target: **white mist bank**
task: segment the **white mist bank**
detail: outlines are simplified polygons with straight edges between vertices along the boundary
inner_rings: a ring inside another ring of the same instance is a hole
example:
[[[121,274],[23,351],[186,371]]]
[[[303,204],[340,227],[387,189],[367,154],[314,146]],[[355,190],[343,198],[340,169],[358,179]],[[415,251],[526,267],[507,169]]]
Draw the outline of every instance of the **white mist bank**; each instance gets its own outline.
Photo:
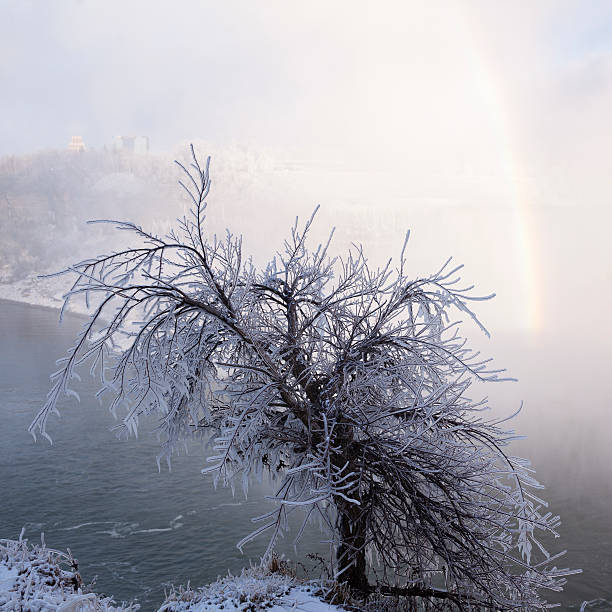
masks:
[[[576,296],[589,296],[594,286],[605,304],[610,268],[610,250],[606,234],[611,210],[596,199],[581,200],[579,208],[568,194],[529,176],[516,177],[517,185],[501,173],[454,172],[452,168],[422,168],[419,164],[397,159],[397,165],[368,167],[349,159],[336,163],[306,159],[289,159],[287,151],[274,154],[229,149],[202,142],[195,147],[201,163],[212,153],[211,171],[212,183],[206,221],[207,233],[224,237],[226,228],[244,236],[244,256],[253,256],[256,265],[265,265],[281,246],[297,215],[304,221],[320,205],[313,228],[313,241],[325,241],[332,227],[336,229],[329,254],[343,256],[352,245],[362,245],[372,267],[385,264],[391,256],[397,261],[407,229],[412,233],[406,254],[413,277],[434,273],[449,256],[466,267],[463,276],[466,284],[474,283],[481,294],[497,293],[496,299],[480,306],[478,311],[491,331],[535,330],[556,331],[575,315]],[[173,155],[121,155],[98,151],[75,156],[68,151],[53,151],[0,159],[0,283],[23,283],[16,287],[24,296],[11,296],[1,287],[2,297],[34,303],[33,275],[56,272],[84,258],[123,248],[131,243],[127,235],[107,225],[85,225],[90,219],[115,219],[134,222],[158,234],[165,234],[185,212],[190,202],[177,182],[182,176],[172,157],[188,165],[190,152],[186,143]],[[606,323],[606,310],[597,303],[589,310],[588,327],[593,330]],[[41,297],[55,301],[56,295],[49,296],[41,289]],[[526,196],[517,200],[516,190]]]

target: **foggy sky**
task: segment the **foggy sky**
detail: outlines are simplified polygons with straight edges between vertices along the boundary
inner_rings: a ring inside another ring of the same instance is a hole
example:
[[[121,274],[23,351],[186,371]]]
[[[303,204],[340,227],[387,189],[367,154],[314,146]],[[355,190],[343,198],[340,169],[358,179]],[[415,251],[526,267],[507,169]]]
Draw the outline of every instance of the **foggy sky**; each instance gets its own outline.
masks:
[[[342,197],[365,216],[381,202],[396,202],[401,224],[391,242],[400,243],[405,229],[412,228],[415,251],[438,263],[451,254],[470,265],[471,278],[479,279],[484,293],[498,291],[496,324],[511,328],[526,318],[518,305],[529,301],[526,263],[521,263],[520,226],[528,226],[533,273],[542,304],[556,331],[576,309],[576,295],[587,302],[593,331],[606,321],[607,284],[612,276],[608,241],[612,128],[612,3],[552,0],[528,3],[474,1],[433,3],[401,2],[173,2],[60,0],[56,1],[0,1],[0,155],[66,147],[72,135],[81,135],[89,148],[110,145],[117,134],[148,135],[153,151],[175,151],[181,142],[203,141],[215,147],[237,146],[287,159],[319,159],[324,166],[358,169],[361,177],[331,175],[324,185],[294,185],[280,212],[282,224],[322,203],[324,224],[337,225],[339,219],[324,216]],[[259,189],[237,188],[240,199],[255,206],[262,197]],[[496,225],[479,220],[474,208],[499,215]],[[289,194],[286,183],[270,187],[268,194]],[[368,182],[361,175],[386,168],[385,176],[372,173]]]
[[[53,3],[26,1],[0,3],[0,154],[25,152],[50,147],[64,147],[74,133],[81,135],[89,146],[109,145],[116,134],[148,134],[155,149],[169,149],[177,142],[199,138],[221,143],[234,142],[252,147],[286,149],[299,156],[341,156],[368,161],[391,157],[397,164],[415,158],[446,161],[487,158],[498,141],[490,133],[491,105],[474,61],[484,62],[492,76],[527,166],[551,172],[577,164],[588,173],[609,169],[606,144],[612,135],[606,111],[612,101],[612,6],[607,2],[464,3],[338,2],[170,2],[61,0]]]

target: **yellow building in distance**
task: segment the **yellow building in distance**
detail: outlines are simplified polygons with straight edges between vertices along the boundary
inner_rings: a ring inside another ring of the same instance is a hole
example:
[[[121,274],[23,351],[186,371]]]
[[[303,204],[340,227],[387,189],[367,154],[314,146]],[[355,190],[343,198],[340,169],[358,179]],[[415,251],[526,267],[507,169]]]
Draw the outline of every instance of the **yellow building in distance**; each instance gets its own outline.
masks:
[[[81,152],[85,151],[85,146],[83,140],[81,136],[72,136],[70,144],[68,146],[68,150],[73,151]]]

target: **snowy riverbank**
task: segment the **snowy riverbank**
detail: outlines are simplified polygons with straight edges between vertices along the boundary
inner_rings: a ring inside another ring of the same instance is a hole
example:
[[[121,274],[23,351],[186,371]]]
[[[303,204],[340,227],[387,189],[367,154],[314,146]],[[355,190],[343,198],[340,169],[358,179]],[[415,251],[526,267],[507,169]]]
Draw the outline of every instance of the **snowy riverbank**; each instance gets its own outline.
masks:
[[[194,591],[190,589],[180,589],[170,594],[158,612],[219,612],[228,610],[282,612],[291,610],[305,612],[329,612],[342,610],[321,600],[321,590],[311,584],[301,583],[287,575],[275,573],[265,573],[257,567],[248,570],[244,570],[240,576],[223,578],[210,585]]]
[[[31,276],[20,280],[9,283],[0,283],[0,299],[37,306],[58,309],[62,308],[63,300],[63,296],[69,287],[69,280],[67,276],[59,277],[45,277]],[[75,305],[69,308],[70,311],[80,314],[85,314],[85,308],[79,308],[75,301]]]
[[[20,610],[27,610],[31,612],[74,612],[94,610],[102,612],[128,611],[137,610],[137,606],[117,606],[111,598],[86,591],[78,570],[78,565],[71,555],[47,548],[42,544],[29,547],[27,539],[19,541],[0,539],[0,611],[5,612]]]
[[[116,604],[112,598],[98,594],[87,588],[79,574],[77,561],[69,554],[47,548],[44,544],[30,546],[27,539],[12,540],[0,539],[0,612],[23,610],[34,612],[134,612],[140,608],[137,604]],[[199,589],[179,587],[172,590],[157,612],[218,612],[230,610],[254,612],[260,610],[271,612],[299,611],[304,612],[329,612],[340,611],[338,607],[324,602],[319,596],[321,592],[314,584],[301,582],[287,574],[266,572],[257,567],[242,571],[240,576],[229,576]]]

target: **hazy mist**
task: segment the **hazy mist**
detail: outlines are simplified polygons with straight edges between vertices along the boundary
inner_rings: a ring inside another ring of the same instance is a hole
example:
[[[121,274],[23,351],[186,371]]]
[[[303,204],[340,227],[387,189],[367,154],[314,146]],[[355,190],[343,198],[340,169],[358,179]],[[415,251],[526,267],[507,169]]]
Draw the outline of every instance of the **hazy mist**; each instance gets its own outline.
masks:
[[[350,241],[364,242],[379,261],[399,250],[406,229],[411,228],[415,272],[424,273],[451,255],[468,265],[466,278],[500,297],[484,310],[492,328],[557,330],[586,298],[593,332],[605,324],[604,307],[610,275],[610,252],[606,237],[610,217],[608,201],[612,128],[607,116],[612,100],[612,7],[605,3],[541,2],[534,6],[473,2],[426,6],[415,3],[208,3],[64,1],[50,4],[33,2],[3,3],[0,22],[0,154],[11,155],[66,148],[72,134],[82,135],[87,148],[110,148],[117,134],[148,135],[152,151],[170,160],[185,151],[187,142],[199,142],[200,155],[214,154],[212,203],[224,207],[226,222],[245,234],[249,244],[279,244],[283,228],[321,203],[320,229],[337,226],[339,249]],[[175,204],[150,208],[150,198],[134,192],[129,212],[144,222],[175,215]],[[101,194],[95,206],[88,203],[85,217],[107,217],[114,205]],[[82,197],[70,205],[78,212]]]
[[[586,517],[594,509],[586,501],[595,490],[600,517],[608,516],[612,495],[609,369],[612,338],[609,328],[612,272],[611,224],[612,128],[612,3],[591,1],[487,2],[255,2],[70,0],[50,2],[0,0],[0,285],[6,298],[19,283],[124,244],[126,235],[84,223],[89,219],[128,219],[162,233],[189,205],[177,182],[180,172],[173,159],[187,161],[191,142],[201,158],[211,155],[210,231],[243,233],[245,253],[262,265],[273,256],[297,216],[304,220],[320,204],[313,238],[322,241],[335,226],[333,254],[343,254],[353,244],[363,244],[374,266],[399,255],[407,229],[412,230],[407,256],[415,276],[432,273],[450,256],[466,265],[463,278],[485,295],[495,292],[498,297],[475,308],[492,334],[490,341],[468,326],[469,336],[521,382],[486,389],[494,405],[507,414],[526,402],[515,428],[529,435],[528,451],[556,501],[579,500]],[[147,155],[114,151],[114,138],[120,135],[147,136],[151,146]],[[86,152],[67,151],[70,138],[82,136]]]

